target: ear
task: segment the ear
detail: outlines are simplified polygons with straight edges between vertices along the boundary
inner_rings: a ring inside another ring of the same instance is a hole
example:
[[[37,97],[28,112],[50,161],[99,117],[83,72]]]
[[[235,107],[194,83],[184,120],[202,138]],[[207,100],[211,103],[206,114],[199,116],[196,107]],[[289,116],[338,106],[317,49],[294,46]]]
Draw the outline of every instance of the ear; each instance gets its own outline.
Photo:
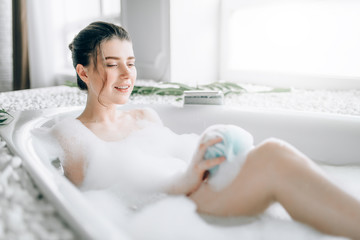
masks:
[[[87,84],[89,83],[88,72],[87,73],[87,68],[86,68],[81,64],[77,64],[76,67],[76,71],[78,75],[82,80],[83,81]]]

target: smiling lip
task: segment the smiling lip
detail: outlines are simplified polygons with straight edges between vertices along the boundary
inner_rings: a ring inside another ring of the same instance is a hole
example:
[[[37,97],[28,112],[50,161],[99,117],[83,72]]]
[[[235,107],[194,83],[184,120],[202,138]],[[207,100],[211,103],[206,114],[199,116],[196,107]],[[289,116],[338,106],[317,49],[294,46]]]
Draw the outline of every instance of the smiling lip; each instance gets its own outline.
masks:
[[[120,92],[124,92],[125,93],[129,91],[130,87],[131,86],[127,85],[125,86],[115,86],[115,89]]]

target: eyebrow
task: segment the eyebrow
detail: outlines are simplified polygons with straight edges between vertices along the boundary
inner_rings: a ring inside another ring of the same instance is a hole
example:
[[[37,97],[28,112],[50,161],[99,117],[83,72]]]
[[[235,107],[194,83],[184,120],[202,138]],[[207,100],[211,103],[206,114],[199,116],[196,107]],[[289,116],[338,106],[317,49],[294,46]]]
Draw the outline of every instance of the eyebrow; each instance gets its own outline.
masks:
[[[120,60],[120,58],[115,56],[108,56],[104,58],[106,59],[105,60],[111,59]],[[136,58],[133,56],[131,56],[126,59],[128,60],[132,60]]]

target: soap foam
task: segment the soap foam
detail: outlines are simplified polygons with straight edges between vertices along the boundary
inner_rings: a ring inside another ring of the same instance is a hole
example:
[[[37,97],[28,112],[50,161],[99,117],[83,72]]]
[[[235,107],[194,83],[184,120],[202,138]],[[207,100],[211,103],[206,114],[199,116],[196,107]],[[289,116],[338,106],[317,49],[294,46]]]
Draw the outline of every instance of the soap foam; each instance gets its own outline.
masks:
[[[161,127],[153,126],[135,132],[125,139],[118,142],[110,142],[98,141],[96,148],[86,153],[86,157],[89,161],[85,180],[83,186],[84,189],[90,189],[94,187],[101,188],[112,186],[121,187],[125,190],[134,189],[154,191],[159,188],[162,183],[170,178],[177,173],[185,170],[191,158],[194,147],[198,137],[197,135],[188,135],[178,136],[169,130]]]
[[[149,126],[130,135],[127,139],[120,142],[104,142],[90,132],[85,132],[79,122],[72,122],[67,132],[75,136],[80,135],[87,140],[83,144],[87,146],[87,156],[89,160],[85,181],[81,189],[86,199],[97,209],[134,239],[217,239],[302,239],[343,239],[322,234],[303,224],[292,221],[284,209],[279,205],[272,206],[263,214],[253,218],[237,217],[223,218],[198,214],[194,203],[184,196],[166,196],[160,192],[163,181],[171,181],[171,177],[178,172],[185,170],[198,144],[199,136],[194,134],[182,135],[177,135],[168,129],[160,126]],[[324,167],[341,186],[360,181],[359,168],[352,168]],[[351,179],[346,178],[349,171],[353,173]],[[349,190],[353,195],[355,187]],[[356,192],[358,199],[360,193]]]
[[[222,217],[210,216],[197,213],[195,204],[189,199],[183,196],[170,196],[145,207],[131,216],[126,224],[121,227],[134,239],[147,239],[151,240],[162,239],[182,240],[185,239],[199,239],[216,240],[220,239],[235,240],[253,240],[268,239],[272,240],[287,239],[300,240],[304,239],[315,240],[344,240],[348,238],[331,236],[323,234],[304,224],[292,220],[288,213],[280,204],[276,203],[271,206],[262,214],[252,217]],[[324,165],[321,165],[332,181],[360,200],[360,190],[355,183],[360,181],[360,167],[346,166],[337,167]]]

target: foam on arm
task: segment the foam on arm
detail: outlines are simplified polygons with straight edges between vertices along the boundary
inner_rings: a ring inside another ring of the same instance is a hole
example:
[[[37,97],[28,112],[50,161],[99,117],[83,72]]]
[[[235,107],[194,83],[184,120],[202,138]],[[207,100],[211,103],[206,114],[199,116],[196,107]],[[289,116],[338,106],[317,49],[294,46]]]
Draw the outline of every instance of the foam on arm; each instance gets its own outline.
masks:
[[[80,139],[82,135],[75,128],[75,123],[69,120],[65,120],[57,124],[52,128],[52,135],[56,138],[62,149],[62,153],[59,157],[64,169],[64,173],[67,178],[73,183],[77,186],[81,185],[84,179],[85,175],[86,162],[82,153],[83,151],[83,146],[81,143]]]
[[[150,121],[150,122],[157,123],[161,125],[163,125],[163,123],[157,112],[151,108],[145,108],[141,111],[143,111],[144,117],[146,119]]]

